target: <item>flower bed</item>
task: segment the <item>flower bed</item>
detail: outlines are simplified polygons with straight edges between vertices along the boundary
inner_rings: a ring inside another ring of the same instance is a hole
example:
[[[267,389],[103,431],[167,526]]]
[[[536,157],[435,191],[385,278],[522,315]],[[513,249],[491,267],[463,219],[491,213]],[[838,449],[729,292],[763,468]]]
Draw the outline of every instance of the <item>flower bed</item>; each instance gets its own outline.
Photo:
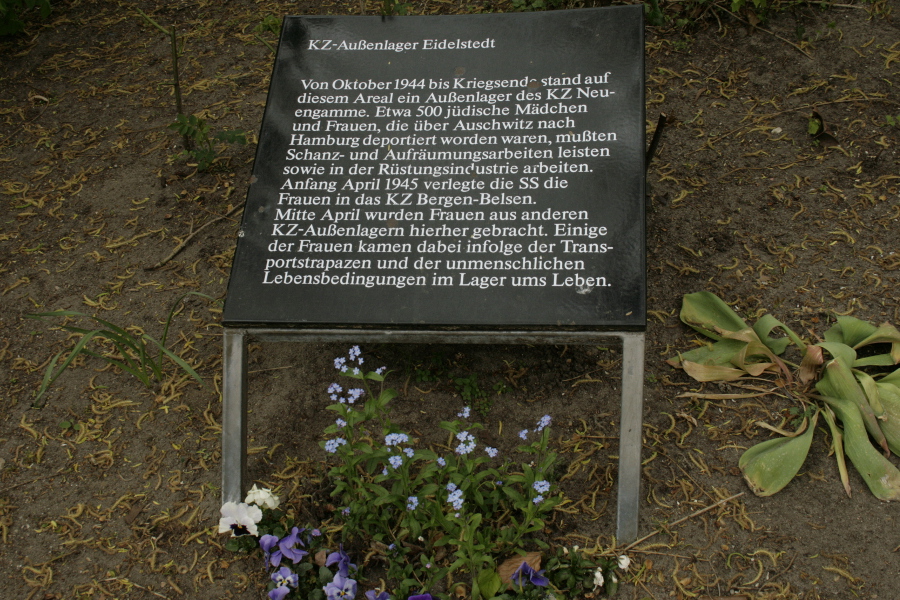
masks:
[[[426,446],[391,423],[387,408],[396,391],[384,387],[385,367],[366,372],[360,349],[354,345],[347,356],[335,359],[335,369],[361,387],[345,388],[333,382],[326,391],[333,403],[326,408],[336,414],[335,422],[324,430],[327,438],[320,444],[331,461],[329,476],[334,517],[316,526],[298,527],[288,515],[279,510],[280,500],[271,490],[254,487],[243,503],[225,503],[218,531],[233,535],[227,546],[234,551],[261,553],[270,579],[270,599],[299,598],[314,600],[355,599],[362,580],[381,582],[364,593],[369,600],[449,598],[495,599],[528,598],[556,599],[591,598],[612,595],[619,585],[616,571],[629,568],[627,556],[610,557],[550,543],[542,533],[547,516],[564,500],[554,480],[555,453],[550,447],[551,416],[542,416],[533,429],[518,431],[519,444],[515,456],[503,456],[497,448],[480,444],[475,434],[483,427],[471,419],[470,407],[463,407],[453,420],[439,423],[448,436],[450,452]],[[351,562],[351,552],[363,556],[362,567]]]

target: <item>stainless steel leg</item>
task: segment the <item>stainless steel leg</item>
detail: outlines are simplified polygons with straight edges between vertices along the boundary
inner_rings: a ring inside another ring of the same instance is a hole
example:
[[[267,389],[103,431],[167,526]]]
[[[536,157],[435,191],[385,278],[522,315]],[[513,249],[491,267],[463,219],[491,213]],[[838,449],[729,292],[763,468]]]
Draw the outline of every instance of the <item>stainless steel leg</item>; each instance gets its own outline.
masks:
[[[640,496],[642,434],[642,419],[645,333],[622,333],[623,345],[623,358],[622,393],[619,445],[618,503],[617,522],[617,543],[628,543],[637,540]]]
[[[222,386],[223,402],[222,427],[222,502],[241,502],[244,498],[247,456],[247,351],[244,331],[225,328],[223,338],[223,379]]]

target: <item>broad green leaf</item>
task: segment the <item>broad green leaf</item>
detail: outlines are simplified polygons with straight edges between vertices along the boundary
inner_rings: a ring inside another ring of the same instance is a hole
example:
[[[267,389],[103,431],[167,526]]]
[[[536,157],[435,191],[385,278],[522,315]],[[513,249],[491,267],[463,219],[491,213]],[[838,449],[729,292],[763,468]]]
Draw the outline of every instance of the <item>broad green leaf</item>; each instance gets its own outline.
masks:
[[[746,323],[723,301],[710,292],[702,291],[684,296],[680,319],[686,324],[697,331],[718,341],[722,337],[716,330],[733,331],[739,331],[748,327]]]
[[[887,343],[891,343],[891,352],[888,354],[878,356],[889,356],[891,361],[889,364],[895,364],[900,363],[900,332],[892,325],[888,323],[884,323],[868,336],[854,345],[854,348],[859,348],[870,344]]]
[[[789,328],[770,314],[765,314],[752,326],[758,336],[774,353],[779,355],[783,353],[787,346],[792,342],[800,349],[805,347],[804,342]],[[782,329],[788,337],[786,338],[772,338],[770,335],[772,330],[776,327]]]
[[[829,362],[825,367],[822,378],[815,387],[823,395],[847,400],[857,407],[857,412],[866,429],[876,442],[888,454],[888,444],[865,394],[853,374],[847,363],[838,358]]]
[[[497,572],[492,569],[485,569],[480,572],[477,578],[479,587],[482,594],[485,598],[491,598],[496,595],[501,586],[501,581]]]
[[[856,347],[861,342],[874,333],[877,329],[874,325],[856,318],[847,316],[837,316],[837,323],[833,326],[825,333],[824,337],[827,342],[836,342],[845,344],[852,347]]]
[[[762,442],[745,451],[739,461],[739,467],[752,491],[759,496],[770,496],[781,490],[796,476],[803,464],[810,448],[818,416],[818,410],[804,434],[793,437],[782,437]]]
[[[816,345],[831,354],[833,358],[842,360],[848,365],[854,365],[857,356],[855,350],[849,346],[841,342],[833,342],[826,341]]]
[[[890,354],[879,354],[869,357],[859,358],[853,363],[853,367],[855,368],[867,366],[892,366],[897,363]]]
[[[856,405],[848,399],[824,395],[819,397],[833,408],[836,415],[842,422],[844,435],[844,448],[847,455],[873,494],[881,500],[900,500],[900,471],[871,444],[861,415]]]
[[[862,347],[869,344],[882,343],[891,343],[893,344],[900,343],[900,332],[892,325],[888,323],[884,323],[878,327],[863,339],[853,344],[854,348]]]

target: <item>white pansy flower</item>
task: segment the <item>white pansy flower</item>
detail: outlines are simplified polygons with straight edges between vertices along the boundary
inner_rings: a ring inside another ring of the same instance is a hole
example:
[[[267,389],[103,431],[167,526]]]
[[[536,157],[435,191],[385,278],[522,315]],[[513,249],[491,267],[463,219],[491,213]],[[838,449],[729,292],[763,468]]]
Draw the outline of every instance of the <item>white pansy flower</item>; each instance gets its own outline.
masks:
[[[245,503],[250,504],[255,504],[261,508],[270,509],[276,509],[280,503],[278,496],[271,492],[271,490],[267,488],[258,489],[256,485],[254,484],[246,496]]]
[[[618,568],[624,571],[628,569],[631,563],[631,561],[629,557],[625,555],[620,555],[617,560]]]
[[[221,508],[220,512],[222,516],[219,523],[219,533],[224,533],[231,532],[233,536],[237,536],[247,534],[258,536],[257,523],[262,520],[263,515],[261,509],[256,506],[243,503],[227,502]]]
[[[594,574],[594,588],[597,588],[603,586],[605,580],[604,579],[603,572],[602,568],[598,567]]]

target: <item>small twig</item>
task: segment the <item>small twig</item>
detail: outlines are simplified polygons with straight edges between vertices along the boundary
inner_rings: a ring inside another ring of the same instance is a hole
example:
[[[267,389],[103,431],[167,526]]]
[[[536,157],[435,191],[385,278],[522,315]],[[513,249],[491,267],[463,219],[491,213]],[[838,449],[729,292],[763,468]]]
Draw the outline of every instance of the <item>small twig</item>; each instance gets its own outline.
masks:
[[[886,98],[871,97],[873,98],[846,98],[833,101],[814,103],[801,106],[759,116],[758,121],[761,119],[767,119],[784,114],[804,110],[815,110],[822,106],[845,103],[864,102],[880,102],[897,105],[900,104],[900,102]]]
[[[224,215],[221,215],[206,222],[196,230],[190,233],[168,256],[158,263],[152,266],[143,268],[146,271],[157,270],[166,264],[176,256],[179,252],[185,248],[194,236],[209,225],[221,220],[229,217],[243,207],[242,205],[238,205]]]
[[[740,492],[704,508],[694,512],[667,525],[667,527],[672,527],[709,511],[736,498],[743,496],[745,492]],[[622,553],[632,549],[637,545],[656,535],[665,531],[665,529],[661,528],[633,542],[621,550]]]
[[[56,473],[40,477],[24,482],[13,485],[6,488],[0,489],[0,494],[4,494],[10,491],[19,487],[25,486],[43,480],[50,478],[59,476],[63,470],[61,470]]]

